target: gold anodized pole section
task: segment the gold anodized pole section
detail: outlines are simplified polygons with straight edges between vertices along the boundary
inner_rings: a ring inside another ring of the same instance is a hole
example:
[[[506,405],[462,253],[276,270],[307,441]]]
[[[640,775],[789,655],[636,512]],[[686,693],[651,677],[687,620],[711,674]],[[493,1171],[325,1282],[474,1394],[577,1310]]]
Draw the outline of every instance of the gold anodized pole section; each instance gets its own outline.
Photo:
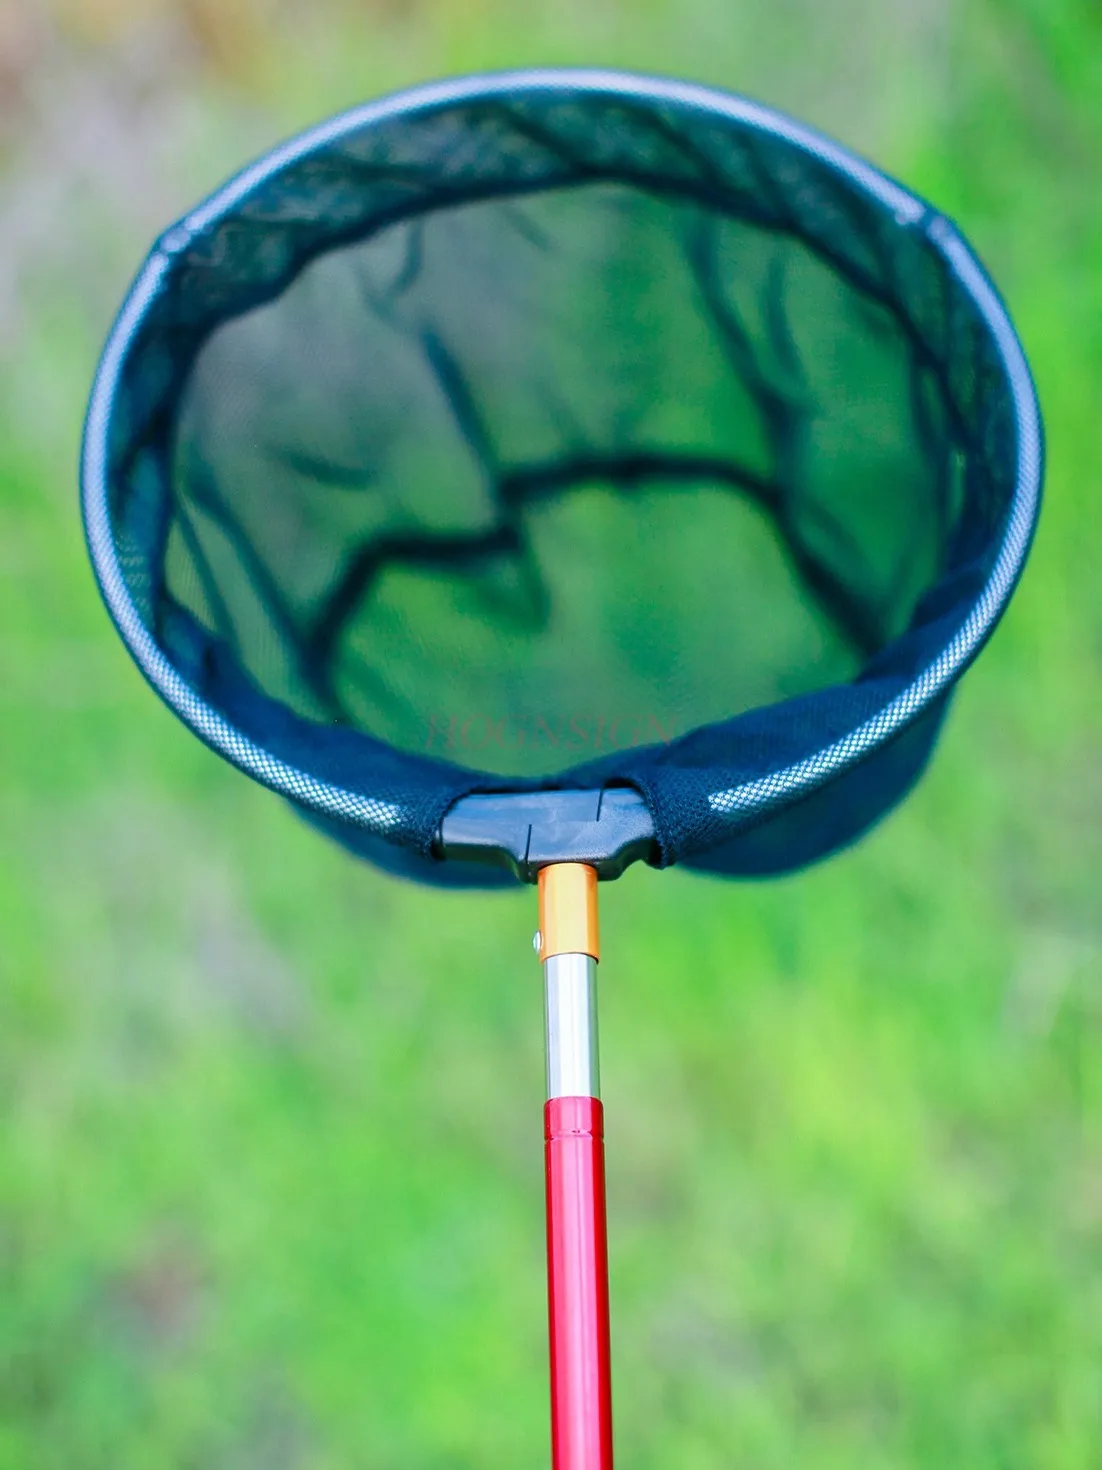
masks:
[[[538,874],[540,962],[561,954],[580,954],[599,960],[597,874],[595,868],[579,863],[559,863],[542,868]]]

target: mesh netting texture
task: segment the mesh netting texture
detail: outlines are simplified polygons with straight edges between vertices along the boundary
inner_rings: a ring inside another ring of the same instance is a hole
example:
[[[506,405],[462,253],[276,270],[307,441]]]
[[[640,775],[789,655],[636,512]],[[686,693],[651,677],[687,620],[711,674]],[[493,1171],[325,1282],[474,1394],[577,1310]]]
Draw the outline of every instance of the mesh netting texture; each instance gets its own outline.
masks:
[[[905,793],[929,755],[951,687],[996,624],[1024,562],[1039,503],[1042,431],[1027,366],[995,291],[952,225],[920,201],[832,143],[756,105],[704,89],[610,74],[543,72],[443,84],[360,109],[274,152],[161,237],[136,283],[106,347],[89,411],[83,469],[85,519],[95,568],[116,624],[152,684],[203,739],[366,856],[404,847],[406,868],[430,857],[442,813],[466,792],[634,785],[656,821],[656,859],[734,872],[786,871],[850,841]]]

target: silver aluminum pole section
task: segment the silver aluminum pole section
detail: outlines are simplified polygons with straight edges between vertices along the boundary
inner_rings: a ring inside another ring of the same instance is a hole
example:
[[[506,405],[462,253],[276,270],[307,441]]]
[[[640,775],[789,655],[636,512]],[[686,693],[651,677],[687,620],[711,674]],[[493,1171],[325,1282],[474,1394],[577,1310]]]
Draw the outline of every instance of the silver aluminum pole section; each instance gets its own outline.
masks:
[[[596,981],[597,962],[589,955],[578,953],[552,955],[544,961],[547,1097],[600,1097]]]

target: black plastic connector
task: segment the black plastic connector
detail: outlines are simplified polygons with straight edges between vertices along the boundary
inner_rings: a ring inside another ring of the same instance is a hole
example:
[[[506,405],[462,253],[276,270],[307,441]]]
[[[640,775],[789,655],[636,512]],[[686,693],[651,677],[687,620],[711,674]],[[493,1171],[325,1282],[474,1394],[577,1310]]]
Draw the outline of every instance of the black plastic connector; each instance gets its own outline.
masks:
[[[602,880],[618,877],[631,862],[653,858],[655,847],[654,821],[641,795],[632,788],[609,788],[604,790],[477,794],[462,797],[442,818],[437,843],[440,857],[508,868],[524,881],[535,882],[539,869],[552,863],[577,862],[593,866]]]

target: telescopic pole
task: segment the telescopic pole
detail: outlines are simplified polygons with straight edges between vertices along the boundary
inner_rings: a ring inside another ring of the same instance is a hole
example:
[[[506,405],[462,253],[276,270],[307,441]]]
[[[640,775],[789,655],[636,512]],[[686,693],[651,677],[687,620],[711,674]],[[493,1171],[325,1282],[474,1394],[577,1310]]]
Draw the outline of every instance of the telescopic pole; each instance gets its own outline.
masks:
[[[582,864],[563,862],[539,870],[539,953],[544,969],[548,1101],[545,1107],[545,1144],[552,1451],[553,1470],[613,1470],[606,1211],[602,1104],[600,1100],[595,976],[599,954],[596,869]]]

